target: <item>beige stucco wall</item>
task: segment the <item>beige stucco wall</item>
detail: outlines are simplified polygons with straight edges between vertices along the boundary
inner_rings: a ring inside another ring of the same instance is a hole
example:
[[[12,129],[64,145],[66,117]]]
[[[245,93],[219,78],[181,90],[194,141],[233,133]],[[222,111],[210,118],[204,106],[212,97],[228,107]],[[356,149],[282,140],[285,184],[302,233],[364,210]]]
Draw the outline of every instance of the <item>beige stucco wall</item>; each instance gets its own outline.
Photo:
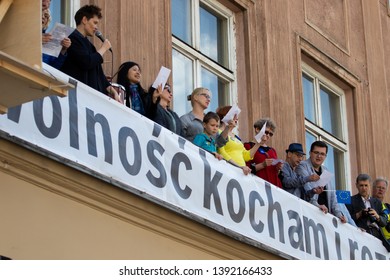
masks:
[[[274,259],[279,257],[228,237],[216,231],[123,190],[19,146],[5,140],[0,140],[0,219],[1,223],[0,238],[0,254],[14,259]]]

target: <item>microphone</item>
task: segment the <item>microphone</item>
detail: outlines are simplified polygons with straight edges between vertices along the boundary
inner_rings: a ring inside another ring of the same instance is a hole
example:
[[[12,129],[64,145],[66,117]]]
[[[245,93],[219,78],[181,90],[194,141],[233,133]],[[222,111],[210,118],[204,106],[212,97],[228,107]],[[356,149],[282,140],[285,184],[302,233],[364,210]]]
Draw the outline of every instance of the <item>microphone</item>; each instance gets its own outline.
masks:
[[[105,39],[102,33],[98,30],[95,32],[96,37],[98,37],[103,43],[105,40]],[[112,53],[112,49],[110,47],[109,51]]]

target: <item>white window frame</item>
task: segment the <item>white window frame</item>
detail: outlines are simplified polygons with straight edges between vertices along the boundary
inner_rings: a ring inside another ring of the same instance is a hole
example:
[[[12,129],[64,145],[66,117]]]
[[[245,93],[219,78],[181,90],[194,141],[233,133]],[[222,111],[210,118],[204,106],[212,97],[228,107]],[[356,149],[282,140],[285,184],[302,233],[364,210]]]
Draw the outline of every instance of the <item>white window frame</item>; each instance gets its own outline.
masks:
[[[74,16],[76,13],[80,8],[80,0],[65,0],[64,11],[61,12],[64,13],[64,19],[65,17],[64,24],[65,24],[74,28],[76,28],[75,19],[74,21]],[[54,5],[61,5],[62,0],[57,0],[55,1],[51,1],[50,7],[52,8]]]
[[[313,79],[314,87],[315,116],[316,124],[314,124],[305,118],[305,131],[306,131],[316,136],[318,140],[324,141],[327,145],[335,148],[343,153],[343,161],[344,163],[342,167],[344,172],[345,180],[345,186],[334,186],[339,189],[351,191],[351,186],[350,177],[351,171],[350,167],[349,152],[347,118],[346,100],[344,91],[333,82],[302,61],[302,70],[301,79],[303,74],[304,74]],[[340,98],[341,135],[341,139],[322,129],[322,113],[319,99],[320,97],[320,89],[321,87],[325,88]]]
[[[210,0],[191,0],[191,32],[192,46],[189,46],[172,35],[172,48],[186,57],[193,62],[194,88],[202,86],[201,75],[201,71],[202,67],[214,74],[229,84],[228,89],[228,94],[227,99],[230,105],[237,102],[236,75],[236,43],[234,37],[234,14],[220,3]],[[226,68],[213,61],[213,60],[200,53],[200,15],[199,11],[201,3],[226,20],[227,26],[227,40],[228,44],[227,53],[228,64]]]

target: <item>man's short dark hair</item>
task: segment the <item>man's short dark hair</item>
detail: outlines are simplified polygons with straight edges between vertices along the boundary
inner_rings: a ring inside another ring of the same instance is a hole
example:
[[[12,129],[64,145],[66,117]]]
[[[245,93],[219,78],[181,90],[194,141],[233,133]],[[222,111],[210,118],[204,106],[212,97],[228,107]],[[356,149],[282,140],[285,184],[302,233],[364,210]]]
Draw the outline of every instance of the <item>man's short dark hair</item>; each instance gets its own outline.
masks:
[[[371,182],[371,177],[367,174],[361,173],[363,174],[359,174],[356,179],[356,181],[357,185],[360,181],[365,181],[369,180],[367,181]]]
[[[82,7],[76,12],[74,19],[75,17],[76,26],[80,25],[83,18],[85,16],[88,20],[96,16],[100,19],[102,18],[101,8],[95,5],[86,5]]]
[[[315,147],[321,147],[326,148],[326,155],[328,152],[328,147],[326,143],[322,141],[316,141],[311,144],[310,152],[312,152],[313,151]]]
[[[215,121],[219,122],[220,120],[219,115],[217,113],[213,112],[209,111],[211,112],[209,112],[205,115],[203,119],[203,123],[207,124],[211,119],[217,120]]]

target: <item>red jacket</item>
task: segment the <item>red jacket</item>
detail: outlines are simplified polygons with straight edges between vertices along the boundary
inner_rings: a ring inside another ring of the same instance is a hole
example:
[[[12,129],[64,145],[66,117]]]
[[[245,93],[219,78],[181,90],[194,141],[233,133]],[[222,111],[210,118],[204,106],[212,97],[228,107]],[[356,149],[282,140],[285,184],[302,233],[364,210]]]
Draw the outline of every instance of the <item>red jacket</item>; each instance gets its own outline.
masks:
[[[256,172],[256,175],[261,178],[269,182],[278,187],[282,188],[282,184],[280,179],[278,176],[278,169],[277,171],[276,165],[271,165]],[[271,147],[260,147],[256,152],[253,158],[253,160],[247,162],[247,166],[251,167],[252,162],[253,163],[258,164],[264,162],[266,158],[271,158],[278,159],[278,157],[275,149]],[[255,144],[251,142],[249,142],[244,144],[245,148],[249,150]]]

